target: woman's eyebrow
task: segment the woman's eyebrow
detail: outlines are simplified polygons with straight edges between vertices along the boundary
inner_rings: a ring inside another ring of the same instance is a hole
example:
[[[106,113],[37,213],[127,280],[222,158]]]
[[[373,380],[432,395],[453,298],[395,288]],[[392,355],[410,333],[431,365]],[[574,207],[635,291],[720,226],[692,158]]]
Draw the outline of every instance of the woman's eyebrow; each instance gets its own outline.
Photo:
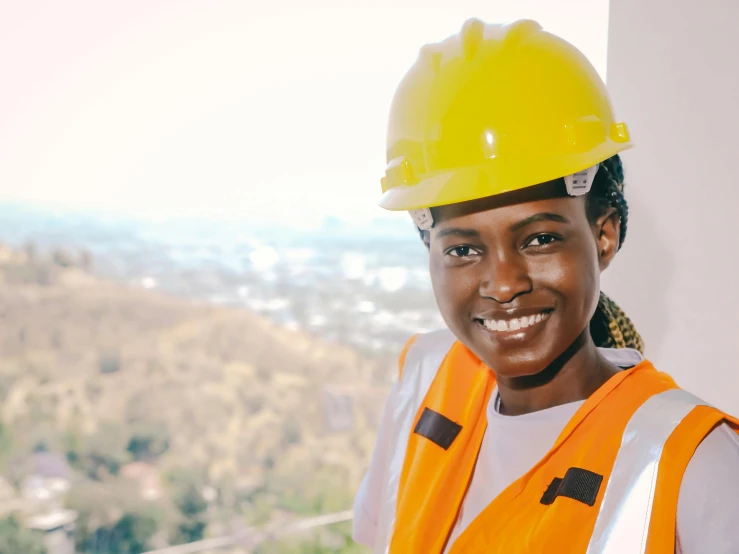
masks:
[[[446,228],[439,231],[435,237],[440,238],[447,236],[457,236],[465,238],[476,238],[480,236],[480,234],[477,230],[473,229],[465,228]]]
[[[553,221],[567,224],[571,222],[565,217],[558,214],[547,212],[541,212],[528,217],[521,221],[514,224],[510,227],[510,231],[516,231],[521,229],[532,223],[540,221]]]
[[[567,224],[571,222],[565,217],[558,214],[547,212],[541,212],[528,217],[521,221],[514,224],[510,227],[510,231],[517,231],[532,223],[540,221],[552,221]],[[479,231],[469,228],[461,228],[451,227],[440,230],[435,237],[440,238],[448,236],[456,236],[466,238],[476,238],[480,236]]]

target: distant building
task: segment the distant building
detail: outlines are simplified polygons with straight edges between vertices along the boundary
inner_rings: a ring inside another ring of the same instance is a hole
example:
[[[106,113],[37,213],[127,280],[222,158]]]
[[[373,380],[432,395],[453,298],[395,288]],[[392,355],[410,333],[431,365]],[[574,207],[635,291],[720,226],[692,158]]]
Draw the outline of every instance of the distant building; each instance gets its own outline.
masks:
[[[63,497],[70,488],[73,473],[64,455],[50,452],[38,452],[30,456],[24,469],[25,476],[21,483],[21,496],[25,503],[24,511],[28,514],[25,523],[27,528],[42,535],[47,554],[75,554],[74,532],[77,513],[63,508]]]
[[[30,517],[26,522],[26,526],[33,531],[42,534],[45,547],[48,554],[75,554],[75,541],[74,537],[75,523],[77,519],[77,513],[71,510],[55,510],[51,512]]]
[[[65,456],[59,453],[45,452],[37,452],[32,455],[30,459],[30,473],[44,478],[48,480],[62,480],[67,482],[71,481],[72,475],[72,470],[67,461]]]
[[[34,454],[29,458],[27,467],[24,471],[25,476],[21,483],[21,494],[23,498],[37,509],[50,510],[60,509],[62,496],[71,488],[72,471],[64,457],[59,454],[48,452],[39,452]]]

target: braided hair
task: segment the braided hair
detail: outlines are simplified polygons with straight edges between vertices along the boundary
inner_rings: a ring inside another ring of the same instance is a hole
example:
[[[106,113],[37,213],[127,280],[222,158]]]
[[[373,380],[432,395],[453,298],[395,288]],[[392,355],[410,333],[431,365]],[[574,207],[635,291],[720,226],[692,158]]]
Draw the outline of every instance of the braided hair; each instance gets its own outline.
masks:
[[[620,220],[620,226],[619,249],[623,244],[625,239],[628,221],[628,207],[624,194],[624,171],[620,157],[616,155],[601,163],[595,176],[592,188],[587,198],[587,214],[590,221],[594,221],[610,208],[614,208],[617,212]],[[590,332],[597,346],[611,348],[632,348],[644,352],[644,345],[641,337],[630,320],[615,302],[601,291],[598,305],[590,323]]]
[[[605,213],[608,209],[613,208],[617,211],[620,223],[619,249],[623,244],[626,234],[628,219],[628,207],[624,194],[624,172],[622,162],[618,154],[600,163],[587,199],[586,207],[588,219],[592,223]],[[590,332],[597,347],[609,348],[633,348],[643,353],[644,348],[643,340],[630,320],[617,304],[601,291],[596,310],[590,322]],[[428,246],[428,232],[418,229],[421,237]]]
[[[643,353],[644,345],[641,337],[630,320],[617,304],[601,291],[597,308],[590,322],[590,331],[596,346],[607,348],[633,348]]]

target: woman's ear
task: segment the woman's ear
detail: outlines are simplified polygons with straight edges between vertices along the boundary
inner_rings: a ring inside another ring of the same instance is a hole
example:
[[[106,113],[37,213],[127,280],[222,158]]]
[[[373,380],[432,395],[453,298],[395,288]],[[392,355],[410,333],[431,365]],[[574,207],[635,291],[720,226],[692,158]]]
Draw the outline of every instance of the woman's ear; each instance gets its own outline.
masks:
[[[610,264],[618,251],[620,244],[620,218],[618,212],[615,208],[610,207],[596,222],[595,227],[595,236],[598,250],[599,264],[601,271],[605,270]]]

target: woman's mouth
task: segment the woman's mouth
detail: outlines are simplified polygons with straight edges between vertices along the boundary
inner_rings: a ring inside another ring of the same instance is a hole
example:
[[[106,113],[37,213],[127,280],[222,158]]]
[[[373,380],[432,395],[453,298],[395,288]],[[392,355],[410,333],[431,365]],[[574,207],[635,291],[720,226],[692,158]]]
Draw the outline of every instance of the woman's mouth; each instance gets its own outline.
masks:
[[[475,319],[476,322],[487,330],[498,333],[515,332],[534,327],[547,320],[551,314],[553,310],[547,309],[535,314],[518,317],[509,317],[505,318],[501,317],[496,319],[480,318]]]

